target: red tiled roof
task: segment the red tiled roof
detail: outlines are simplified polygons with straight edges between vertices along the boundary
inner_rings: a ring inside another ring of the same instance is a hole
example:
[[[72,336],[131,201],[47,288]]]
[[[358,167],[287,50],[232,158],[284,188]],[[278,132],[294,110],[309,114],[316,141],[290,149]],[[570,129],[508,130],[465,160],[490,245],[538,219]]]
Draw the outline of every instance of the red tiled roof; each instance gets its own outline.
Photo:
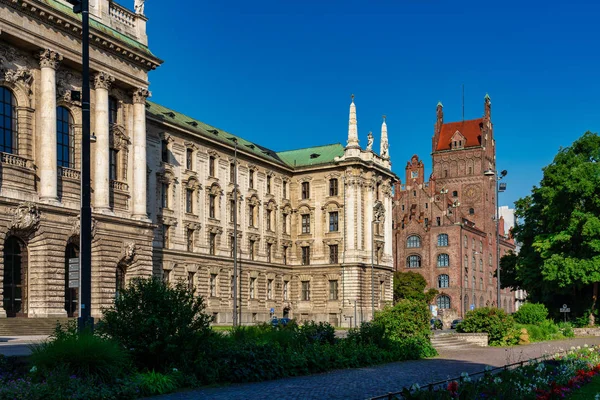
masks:
[[[463,147],[481,146],[481,127],[485,119],[481,118],[478,119],[447,123],[442,125],[441,131],[437,145],[436,151],[450,150],[451,140],[456,131],[459,131],[466,139],[466,143]]]

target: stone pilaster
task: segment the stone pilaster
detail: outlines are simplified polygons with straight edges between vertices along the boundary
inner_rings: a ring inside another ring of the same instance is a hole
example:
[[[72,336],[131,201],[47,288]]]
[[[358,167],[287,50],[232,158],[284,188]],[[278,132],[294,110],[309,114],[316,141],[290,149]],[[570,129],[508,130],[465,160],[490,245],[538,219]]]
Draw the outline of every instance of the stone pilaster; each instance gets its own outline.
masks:
[[[369,254],[372,250],[373,232],[373,208],[375,203],[374,190],[374,182],[369,181],[366,186],[366,207],[365,211],[366,225],[366,245],[365,247]]]
[[[146,198],[145,194],[147,190],[147,180],[146,131],[146,123],[145,104],[146,100],[151,94],[146,88],[139,88],[133,92],[133,188],[133,218],[147,219],[147,211]]]
[[[40,171],[40,201],[54,202],[58,201],[57,192],[57,134],[56,129],[57,121],[56,98],[56,69],[63,58],[63,56],[57,52],[47,49],[40,53],[41,80],[40,85],[41,94],[40,99],[40,155],[39,159]]]
[[[109,164],[110,160],[109,143],[109,128],[108,91],[111,85],[114,81],[114,77],[104,72],[98,72],[94,78],[94,83],[96,100],[95,105],[95,127],[94,132],[97,139],[95,144],[94,183],[94,211],[105,212],[110,212],[109,193]]]

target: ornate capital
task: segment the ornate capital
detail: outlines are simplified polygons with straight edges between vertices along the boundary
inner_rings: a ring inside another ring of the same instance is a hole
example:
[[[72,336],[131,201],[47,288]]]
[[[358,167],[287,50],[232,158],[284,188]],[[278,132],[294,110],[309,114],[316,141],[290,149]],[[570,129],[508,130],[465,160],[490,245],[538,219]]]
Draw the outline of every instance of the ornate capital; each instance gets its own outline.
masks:
[[[94,77],[94,85],[95,89],[104,89],[108,90],[114,81],[115,79],[113,76],[105,72],[98,72]]]
[[[151,93],[148,89],[144,88],[139,88],[135,90],[134,89],[132,96],[134,105],[135,104],[145,104],[146,98],[151,97]]]
[[[46,49],[40,52],[40,66],[43,68],[47,67],[49,68],[56,69],[61,61],[63,60],[63,56],[59,53],[50,49]]]

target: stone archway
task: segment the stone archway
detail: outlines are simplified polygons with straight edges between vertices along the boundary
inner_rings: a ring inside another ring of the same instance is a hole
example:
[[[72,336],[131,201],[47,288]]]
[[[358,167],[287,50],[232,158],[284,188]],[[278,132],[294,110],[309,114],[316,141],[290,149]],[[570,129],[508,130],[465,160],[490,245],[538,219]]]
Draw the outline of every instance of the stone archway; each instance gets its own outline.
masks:
[[[9,236],[4,243],[3,258],[4,271],[3,274],[3,307],[6,313],[7,317],[22,317],[27,316],[27,290],[28,254],[26,245],[22,240],[15,236]]]

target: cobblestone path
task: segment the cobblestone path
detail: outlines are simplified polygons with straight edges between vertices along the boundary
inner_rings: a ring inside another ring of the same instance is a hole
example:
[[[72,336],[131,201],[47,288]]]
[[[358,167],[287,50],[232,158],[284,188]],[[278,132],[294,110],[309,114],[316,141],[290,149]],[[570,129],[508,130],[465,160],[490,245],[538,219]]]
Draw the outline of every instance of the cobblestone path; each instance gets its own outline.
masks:
[[[392,363],[373,367],[334,371],[327,373],[302,377],[287,378],[271,381],[201,389],[151,398],[155,400],[195,400],[199,399],[222,400],[237,399],[241,400],[286,399],[311,400],[324,399],[363,400],[367,398],[401,390],[405,386],[409,386],[416,382],[421,385],[458,376],[463,372],[471,373],[481,371],[487,364],[495,367],[539,357],[547,353],[553,354],[558,351],[568,349],[572,346],[600,345],[600,336],[559,341],[546,342],[508,348],[474,347],[469,350],[447,351],[432,359]]]

